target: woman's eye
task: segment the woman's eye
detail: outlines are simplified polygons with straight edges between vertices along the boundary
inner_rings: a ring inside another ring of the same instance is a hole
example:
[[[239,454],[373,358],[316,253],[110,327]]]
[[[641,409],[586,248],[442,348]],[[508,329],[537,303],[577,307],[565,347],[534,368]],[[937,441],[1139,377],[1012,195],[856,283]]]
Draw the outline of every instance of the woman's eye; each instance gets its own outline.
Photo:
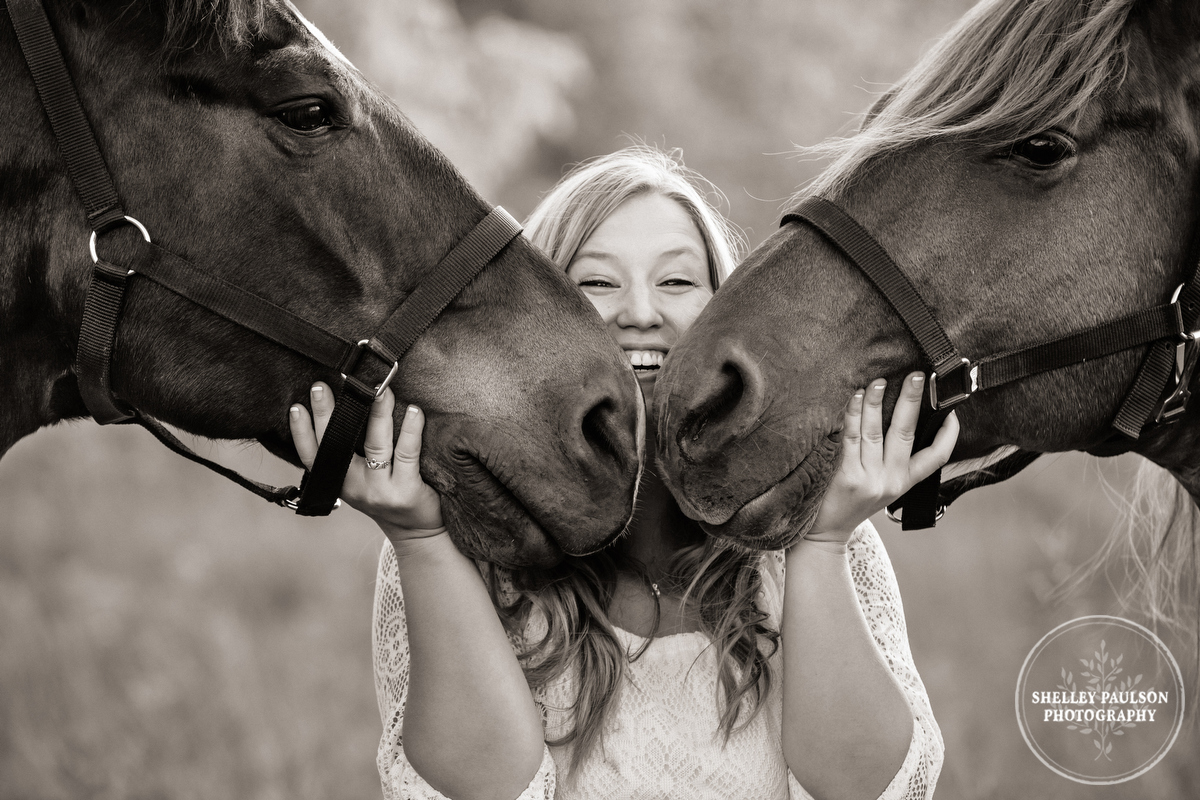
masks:
[[[680,278],[675,278],[673,279],[669,279],[663,282],[662,285],[669,286],[696,286],[695,282],[688,279]]]
[[[1057,131],[1047,131],[1023,140],[1013,145],[1008,154],[1037,169],[1049,169],[1074,156],[1076,152],[1076,145],[1071,138]]]
[[[332,126],[331,113],[325,103],[313,102],[308,104],[288,109],[278,113],[277,118],[286,126],[299,132],[312,133]]]
[[[603,279],[585,279],[587,280],[580,281],[578,285],[582,287],[613,287],[615,284]]]

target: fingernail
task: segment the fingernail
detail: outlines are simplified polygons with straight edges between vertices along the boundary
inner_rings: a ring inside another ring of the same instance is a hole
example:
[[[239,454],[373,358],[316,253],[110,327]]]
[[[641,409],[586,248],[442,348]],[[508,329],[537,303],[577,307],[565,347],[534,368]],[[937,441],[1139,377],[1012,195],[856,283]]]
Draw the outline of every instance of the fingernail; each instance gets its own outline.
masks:
[[[881,379],[879,382],[873,385],[872,389],[876,391],[883,391],[886,385],[886,380]]]
[[[924,379],[924,375],[917,375],[912,378],[912,384],[915,386],[919,386],[923,383]]]
[[[299,419],[300,415],[300,411],[298,406],[292,406],[289,410],[290,417],[294,420]]]
[[[856,391],[853,397],[854,400],[859,400],[863,397],[863,393],[860,389],[859,391]]]
[[[322,397],[324,389],[320,386],[313,386],[311,389],[311,394],[314,399]]]
[[[419,412],[418,408],[414,405],[408,405],[406,411],[406,417],[411,418],[416,418]]]

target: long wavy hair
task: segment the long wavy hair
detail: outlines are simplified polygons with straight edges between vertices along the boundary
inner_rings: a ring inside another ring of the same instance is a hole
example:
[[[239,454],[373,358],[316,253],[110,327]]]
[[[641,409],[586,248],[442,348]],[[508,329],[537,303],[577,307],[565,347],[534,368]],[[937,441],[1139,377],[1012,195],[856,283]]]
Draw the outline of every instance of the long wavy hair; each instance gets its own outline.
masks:
[[[493,602],[511,638],[523,644],[518,656],[531,689],[542,689],[571,669],[575,671],[577,694],[569,710],[571,721],[562,735],[547,740],[551,745],[572,745],[571,768],[576,768],[598,742],[605,718],[618,696],[626,665],[643,654],[651,639],[631,654],[622,645],[608,616],[620,571],[637,575],[650,584],[643,564],[612,547],[588,557],[570,558],[551,570],[507,570],[489,565],[484,570]],[[565,271],[594,230],[625,201],[638,196],[657,192],[678,202],[694,221],[705,243],[714,291],[731,272],[744,245],[741,236],[716,208],[725,199],[716,187],[683,165],[679,152],[638,145],[579,164],[552,189],[526,222],[526,234]],[[695,527],[698,543],[675,552],[659,585],[660,591],[678,595],[697,612],[701,631],[711,639],[720,667],[716,703],[723,703],[719,730],[726,739],[754,718],[771,690],[774,678],[768,661],[779,647],[779,634],[768,625],[768,615],[755,605],[762,581],[758,568],[762,555],[706,537]],[[536,641],[524,640],[534,614],[545,620],[545,633]]]

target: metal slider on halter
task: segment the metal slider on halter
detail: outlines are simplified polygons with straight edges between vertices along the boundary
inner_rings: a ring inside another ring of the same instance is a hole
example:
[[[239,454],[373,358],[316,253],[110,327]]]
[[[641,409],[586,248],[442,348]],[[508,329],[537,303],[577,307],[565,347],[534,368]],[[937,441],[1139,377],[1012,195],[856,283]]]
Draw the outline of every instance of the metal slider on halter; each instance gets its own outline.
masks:
[[[936,369],[931,372],[929,378],[929,401],[933,411],[949,408],[967,399],[978,390],[979,366],[972,364],[968,358],[960,357],[959,363],[947,362],[951,365],[940,370]],[[939,380],[943,385],[951,375],[955,377],[950,381],[952,388],[950,392],[943,391],[939,394]]]
[[[378,398],[390,384],[398,372],[399,360],[390,350],[375,339],[360,339],[348,354],[339,371],[347,386],[352,388],[365,399],[373,400]],[[389,371],[384,379],[373,389],[367,384],[355,377],[353,373],[360,362],[364,351],[369,351],[384,362],[391,364]]]

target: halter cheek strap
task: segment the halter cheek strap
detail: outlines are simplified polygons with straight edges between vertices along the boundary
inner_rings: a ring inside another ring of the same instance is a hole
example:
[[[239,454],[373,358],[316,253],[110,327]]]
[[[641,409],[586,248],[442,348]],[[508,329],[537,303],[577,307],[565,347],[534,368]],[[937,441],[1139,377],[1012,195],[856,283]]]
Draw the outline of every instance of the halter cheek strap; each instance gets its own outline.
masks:
[[[207,272],[152,242],[148,229],[125,212],[73,84],[40,0],[6,0],[5,5],[70,177],[84,205],[92,231],[89,246],[93,267],[85,300],[75,366],[80,392],[90,413],[100,424],[137,422],[170,449],[213,470],[266,499],[291,508],[304,515],[325,515],[338,505],[338,495],[356,447],[360,445],[371,403],[395,379],[401,358],[455,297],[521,232],[521,227],[502,207],[493,208],[424,278],[371,337],[349,341],[267,300]],[[312,468],[299,487],[273,487],[252,480],[196,454],[157,421],[116,400],[109,386],[115,339],[128,286],[132,280],[150,280],[197,305],[341,375],[336,405]],[[97,253],[97,238],[126,223],[136,227],[143,238],[130,265],[115,265]]]
[[[1034,375],[1154,342],[1113,423],[1130,447],[1148,423],[1167,423],[1180,417],[1189,399],[1189,384],[1198,356],[1197,331],[1200,321],[1200,271],[1194,270],[1191,279],[1177,289],[1171,301],[1059,338],[992,355],[973,361],[961,355],[909,278],[871,234],[833,202],[819,197],[808,197],[782,218],[781,225],[796,222],[814,226],[862,272],[895,310],[911,334],[930,370],[928,395],[923,399],[915,447],[928,447],[951,408],[979,392]],[[973,481],[952,481],[957,491],[940,493],[940,469],[887,508],[893,518],[903,508],[902,528],[906,530],[932,527],[949,502],[968,489],[1010,477],[1037,457],[1020,450]]]

